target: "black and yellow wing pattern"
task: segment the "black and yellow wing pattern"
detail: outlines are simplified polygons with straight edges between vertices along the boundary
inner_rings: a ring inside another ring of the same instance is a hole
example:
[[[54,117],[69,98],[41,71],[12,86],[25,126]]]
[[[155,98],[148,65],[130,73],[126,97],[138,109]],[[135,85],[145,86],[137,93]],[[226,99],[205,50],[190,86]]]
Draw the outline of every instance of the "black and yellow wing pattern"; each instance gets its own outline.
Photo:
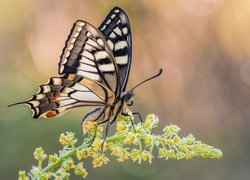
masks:
[[[65,47],[61,56],[59,64],[59,74],[75,74],[92,79],[92,80],[97,81],[104,85],[110,89],[116,94],[120,92],[118,87],[119,83],[117,72],[117,66],[114,60],[113,54],[108,45],[104,37],[98,29],[86,22],[79,20],[74,24],[70,34],[66,42]]]
[[[98,107],[86,115],[84,119],[93,118],[90,120],[96,120],[102,116],[100,123],[107,121],[111,112],[110,107],[116,99],[120,97],[122,92],[125,91],[130,69],[132,52],[131,32],[128,18],[124,11],[117,7],[114,7],[101,25],[99,30],[87,22],[80,20],[76,21],[66,41],[60,60],[58,70],[60,77],[54,77],[49,79],[48,83],[41,85],[37,94],[27,101],[16,104],[24,103],[28,105],[33,112],[33,118],[46,117],[54,117],[63,113],[71,108],[89,106],[93,106]]]
[[[125,91],[126,85],[127,83],[130,70],[132,55],[132,38],[130,24],[129,19],[125,12],[121,9],[117,7],[114,7],[110,12],[103,22],[99,28],[102,33],[106,39],[107,42],[113,53],[116,63],[118,67],[119,78],[121,87],[121,91]]]

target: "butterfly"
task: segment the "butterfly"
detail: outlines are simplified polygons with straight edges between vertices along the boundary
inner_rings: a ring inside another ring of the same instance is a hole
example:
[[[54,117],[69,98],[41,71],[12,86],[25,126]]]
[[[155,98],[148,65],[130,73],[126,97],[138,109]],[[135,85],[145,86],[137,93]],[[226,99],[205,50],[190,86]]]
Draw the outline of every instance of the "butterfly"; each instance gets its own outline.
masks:
[[[46,118],[55,117],[62,114],[67,110],[78,107],[91,106],[95,107],[95,109],[86,114],[82,121],[82,130],[84,135],[86,132],[85,126],[88,121],[95,121],[99,125],[108,121],[108,125],[114,123],[120,113],[128,116],[128,106],[133,105],[133,89],[145,82],[160,75],[162,70],[156,75],[140,83],[130,91],[126,91],[126,87],[130,71],[132,56],[132,40],[130,24],[128,17],[124,11],[120,7],[115,7],[109,13],[98,29],[89,23],[81,20],[75,22],[67,39],[58,66],[59,77],[53,77],[45,84],[40,86],[39,91],[30,99],[24,102],[17,103],[11,105],[21,104],[25,104],[29,106],[33,113],[35,119],[42,117]],[[141,115],[137,113],[141,119]]]

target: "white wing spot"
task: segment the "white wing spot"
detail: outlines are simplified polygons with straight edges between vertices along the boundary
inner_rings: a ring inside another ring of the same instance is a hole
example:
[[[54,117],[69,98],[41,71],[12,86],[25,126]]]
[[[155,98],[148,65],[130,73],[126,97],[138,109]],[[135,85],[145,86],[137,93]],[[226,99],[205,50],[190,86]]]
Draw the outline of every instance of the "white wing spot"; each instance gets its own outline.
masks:
[[[111,17],[112,20],[116,15],[114,13]]]
[[[99,80],[99,75],[97,74],[90,73],[79,70],[77,72],[78,75],[82,75],[80,76],[91,78],[89,79]]]
[[[94,49],[94,47],[89,45],[90,44],[85,44],[84,47],[85,50],[92,52]]]
[[[111,32],[111,35],[110,33],[109,37],[113,38],[117,38],[116,37],[115,33]]]
[[[60,66],[59,72],[61,73],[59,74],[62,74],[64,69],[64,66]]]
[[[89,91],[89,89],[84,86],[77,83],[78,84],[75,84],[72,88],[79,91]]]
[[[117,9],[113,12],[118,13],[120,12],[119,9]]]
[[[79,32],[77,32],[73,34],[73,37],[77,38],[79,36]]]
[[[96,72],[97,72],[97,69],[94,67],[90,66],[80,63],[80,66],[79,64],[78,69],[85,71]]]
[[[116,70],[114,69],[114,65],[112,64],[102,64],[104,65],[100,65],[99,68],[102,72],[107,72]]]
[[[86,24],[84,22],[80,21],[78,21],[77,24],[79,26],[84,26]]]
[[[81,55],[87,58],[94,60],[94,57],[92,53],[91,55],[91,53],[87,51],[83,51]]]
[[[67,63],[67,58],[63,58],[65,59],[62,59],[61,64],[63,64]]]
[[[82,57],[80,61],[80,62],[85,63],[89,65],[94,65],[96,64],[92,61],[84,57]]]
[[[74,45],[72,44],[71,43],[68,47],[68,49],[69,51],[73,49]]]
[[[122,48],[127,47],[127,42],[125,41],[119,41],[119,42],[115,44],[115,50],[124,49]]]
[[[71,104],[76,102],[78,101],[73,99],[69,99],[67,100],[61,100],[60,102],[60,106],[63,106]]]
[[[123,14],[121,14],[120,18],[122,22],[126,22],[126,16]]]
[[[107,42],[109,46],[111,49],[112,51],[114,47],[114,44],[111,42],[113,41],[108,40]]]
[[[106,30],[106,25],[104,25],[101,29],[102,32],[105,28]]]
[[[82,29],[82,27],[79,27],[75,30],[78,32],[80,32]]]
[[[35,107],[39,106],[40,102],[38,101],[29,101],[29,103],[30,103]]]
[[[97,43],[99,43],[102,47],[104,45],[103,41],[100,37],[97,41]]]
[[[88,39],[86,43],[91,45],[97,48],[100,48],[100,45],[96,43],[96,42],[91,39]]]
[[[105,23],[108,24],[111,22],[111,19],[110,19]]]
[[[115,59],[118,65],[119,64],[127,64],[128,60],[128,56],[127,55],[125,56],[119,56],[115,58]]]
[[[53,82],[53,84],[57,85],[61,85],[62,84],[62,80],[59,78],[52,78]]]
[[[72,38],[70,42],[71,43],[73,44],[76,40],[76,38]]]
[[[70,55],[70,51],[67,51],[65,55],[65,57],[68,57]]]
[[[122,34],[122,33],[118,26],[114,29],[114,31],[115,33],[121,36]]]
[[[37,94],[36,97],[37,100],[43,99],[45,96],[44,94]]]
[[[46,85],[44,85],[43,87],[42,85],[43,93],[51,92],[51,90],[50,86]]]
[[[82,92],[78,91],[76,92],[71,94],[70,97],[71,97],[78,100],[83,101],[99,101],[101,100],[98,96],[91,92]]]
[[[102,59],[108,56],[107,52],[105,51],[99,51],[95,53],[96,60],[97,59],[99,59],[97,60]]]
[[[128,33],[128,29],[129,28],[125,27],[121,30],[124,32],[122,33],[126,35]]]

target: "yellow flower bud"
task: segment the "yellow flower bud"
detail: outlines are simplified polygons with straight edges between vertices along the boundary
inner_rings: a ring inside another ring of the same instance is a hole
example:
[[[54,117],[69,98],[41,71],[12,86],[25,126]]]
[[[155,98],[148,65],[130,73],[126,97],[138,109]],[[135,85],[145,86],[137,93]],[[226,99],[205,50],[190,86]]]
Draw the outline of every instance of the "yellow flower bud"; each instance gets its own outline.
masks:
[[[175,156],[175,154],[173,150],[169,150],[167,153],[168,158],[174,158]]]
[[[95,138],[95,139],[91,146],[95,152],[96,151],[97,151],[101,149],[102,144],[102,140],[98,138]]]
[[[74,171],[76,175],[81,175],[84,179],[88,174],[88,173],[84,167],[83,169],[83,163],[82,162],[78,163],[78,164],[74,170]]]
[[[126,125],[124,125],[124,124],[122,121],[118,121],[116,125],[116,130],[119,132],[124,131],[126,129]]]
[[[135,140],[135,137],[132,133],[128,133],[124,141],[124,142],[128,144],[131,143]]]
[[[77,150],[76,155],[76,156],[78,160],[85,159],[89,156],[90,156],[90,152],[89,149],[84,149],[80,150]]]
[[[166,157],[168,152],[167,151],[165,148],[159,148],[158,153],[159,158],[161,158]]]
[[[58,160],[58,156],[56,155],[49,155],[49,161],[50,163],[54,163]]]
[[[173,143],[178,143],[180,141],[180,137],[178,136],[174,136],[173,141]]]
[[[99,167],[100,167],[104,164],[108,164],[106,163],[110,160],[108,158],[101,154],[102,155],[99,154],[98,156],[93,159],[92,163],[94,167],[94,168]]]
[[[149,159],[149,153],[145,150],[141,153],[141,157],[143,161],[147,161],[145,160]]]
[[[27,180],[28,179],[26,175],[26,172],[24,171],[20,171],[18,172],[19,178],[17,179],[22,180]]]
[[[144,144],[147,145],[151,145],[152,141],[152,137],[150,135],[146,135],[144,139]]]
[[[43,161],[44,160],[48,157],[47,156],[44,152],[44,150],[40,147],[38,148],[36,148],[34,152],[34,158],[39,161]]]
[[[75,137],[75,133],[70,132],[66,132],[66,136],[64,133],[61,134],[59,138],[59,142],[63,145],[71,145],[76,143],[77,141],[77,139]]]

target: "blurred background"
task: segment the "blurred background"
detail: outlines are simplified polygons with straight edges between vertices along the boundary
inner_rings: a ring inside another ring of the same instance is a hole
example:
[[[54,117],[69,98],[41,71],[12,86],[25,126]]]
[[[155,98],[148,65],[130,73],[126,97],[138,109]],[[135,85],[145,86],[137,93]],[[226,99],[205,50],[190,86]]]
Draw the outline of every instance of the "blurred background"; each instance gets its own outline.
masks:
[[[181,135],[186,135],[191,132],[199,139],[206,143],[222,149],[224,158],[218,160],[202,159],[183,160],[177,161],[173,160],[155,159],[151,165],[144,163],[140,165],[128,161],[121,164],[112,161],[101,168],[93,169],[90,161],[85,162],[85,166],[89,173],[88,179],[142,179],[147,180],[153,179],[161,180],[170,179],[174,180],[191,179],[214,180],[247,180],[250,176],[250,120],[250,1],[246,0],[237,1],[233,0],[169,0],[163,1],[129,0],[125,1],[111,0],[107,1],[99,0],[46,0],[42,1],[34,0],[0,0],[0,129],[0,179],[16,179],[19,169],[29,170],[35,162],[32,155],[35,148],[41,146],[45,149],[46,153],[56,152],[60,147],[58,140],[60,133],[73,130],[81,138],[80,124],[83,116],[90,108],[75,109],[58,118],[33,120],[31,116],[31,111],[25,106],[19,106],[7,108],[9,104],[25,100],[29,98],[38,91],[38,86],[44,83],[52,76],[57,76],[57,65],[66,39],[74,22],[78,19],[85,20],[98,27],[111,9],[115,6],[123,8],[130,18],[133,38],[133,59],[128,88],[129,89],[142,80],[157,72],[160,68],[164,68],[164,75],[142,86],[135,91],[135,103],[131,110],[140,111],[144,118],[148,113],[154,113],[160,117],[160,127],[172,123],[182,127]]]

